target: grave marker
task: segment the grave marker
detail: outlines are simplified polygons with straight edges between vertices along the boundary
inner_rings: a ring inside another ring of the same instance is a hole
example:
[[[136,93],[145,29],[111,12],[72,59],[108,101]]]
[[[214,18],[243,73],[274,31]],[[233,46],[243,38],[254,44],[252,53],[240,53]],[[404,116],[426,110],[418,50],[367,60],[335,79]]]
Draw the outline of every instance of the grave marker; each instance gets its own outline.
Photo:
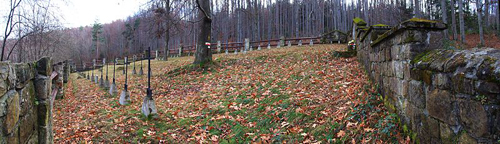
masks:
[[[127,89],[128,89],[128,84],[127,86],[128,79],[127,81],[128,77],[127,75],[128,73],[128,61],[127,57],[124,58],[125,70],[125,78],[124,89],[121,94],[120,96],[119,103],[122,105],[126,105],[130,103],[130,94]]]
[[[139,76],[140,74],[142,77],[143,73],[143,66],[144,54],[142,54],[141,57],[141,64],[139,72]]]
[[[145,98],[144,99],[143,104],[141,109],[143,114],[147,117],[151,115],[156,115],[157,112],[154,100],[153,101],[151,86],[151,70],[150,61],[151,57],[149,53],[148,58],[148,83],[147,94]],[[149,47],[148,49],[150,50],[151,48]]]
[[[112,83],[109,90],[110,95],[114,96],[115,94],[116,96],[117,90],[115,80],[115,70],[117,61],[118,61],[116,57],[113,64],[113,78]]]
[[[102,89],[103,88],[105,87],[103,75],[104,62],[105,64],[104,60],[105,59],[103,59],[100,70],[101,75],[99,83],[99,85]]]
[[[133,55],[133,69],[132,74],[137,74],[135,65],[136,61],[136,55]]]

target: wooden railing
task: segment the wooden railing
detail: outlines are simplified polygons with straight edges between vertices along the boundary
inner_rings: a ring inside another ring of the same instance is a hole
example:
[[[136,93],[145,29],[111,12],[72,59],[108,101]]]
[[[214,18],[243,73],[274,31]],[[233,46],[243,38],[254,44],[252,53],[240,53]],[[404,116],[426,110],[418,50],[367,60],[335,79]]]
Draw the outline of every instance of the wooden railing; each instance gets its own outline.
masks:
[[[311,41],[315,44],[321,43],[321,37],[301,37],[299,38],[285,38],[283,46],[288,46],[288,43],[293,46],[299,45],[300,41],[302,41],[302,45],[309,45]],[[245,42],[220,42],[220,52],[223,53],[227,50],[228,52],[241,51],[245,48]],[[277,47],[281,39],[272,39],[268,40],[254,41],[249,42],[249,46],[256,50],[259,46],[263,49],[266,49],[268,46],[273,47]],[[85,62],[81,64],[76,64],[77,71],[83,71],[90,70],[94,68],[94,62]],[[182,55],[193,55],[196,50],[196,45],[188,45],[186,46],[182,46]],[[156,59],[158,56],[163,58],[165,51],[163,50],[158,50],[154,51],[150,51],[152,59]],[[173,47],[168,50],[169,54],[168,56],[179,56],[179,51],[180,45]],[[218,53],[218,43],[211,43],[211,49],[212,53]],[[104,66],[102,60],[96,60],[96,64],[95,67],[96,69],[100,68]],[[141,55],[147,53],[140,53],[136,54],[138,60],[142,60]],[[127,56],[129,61],[133,61],[134,54]],[[116,65],[123,65],[123,56]],[[112,65],[114,60],[107,60],[108,64]]]

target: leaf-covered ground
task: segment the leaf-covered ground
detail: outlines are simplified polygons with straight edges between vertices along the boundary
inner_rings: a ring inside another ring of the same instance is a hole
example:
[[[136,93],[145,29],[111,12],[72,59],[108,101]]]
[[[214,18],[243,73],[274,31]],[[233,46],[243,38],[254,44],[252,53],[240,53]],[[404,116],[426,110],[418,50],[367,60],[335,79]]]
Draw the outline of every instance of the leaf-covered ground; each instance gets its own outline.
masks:
[[[404,129],[398,125],[396,115],[387,111],[355,58],[338,58],[331,55],[332,51],[344,49],[345,45],[317,45],[313,47],[308,46],[255,51],[246,54],[214,55],[214,59],[219,66],[207,72],[190,72],[171,77],[167,75],[169,71],[191,63],[194,57],[171,58],[167,61],[152,61],[152,85],[159,116],[152,118],[144,117],[140,111],[147,84],[147,76],[129,75],[129,87],[132,103],[126,106],[119,106],[118,101],[119,97],[110,95],[95,84],[74,74],[66,89],[66,97],[54,103],[54,130],[56,143],[79,142],[93,142],[118,143],[129,142],[176,143],[244,143],[252,142],[323,143],[362,143],[409,142],[408,137],[401,133]],[[123,89],[124,77],[121,71],[116,71],[119,91]],[[133,65],[128,68],[130,75]],[[141,62],[137,62],[137,72]],[[112,71],[110,66],[110,77]]]

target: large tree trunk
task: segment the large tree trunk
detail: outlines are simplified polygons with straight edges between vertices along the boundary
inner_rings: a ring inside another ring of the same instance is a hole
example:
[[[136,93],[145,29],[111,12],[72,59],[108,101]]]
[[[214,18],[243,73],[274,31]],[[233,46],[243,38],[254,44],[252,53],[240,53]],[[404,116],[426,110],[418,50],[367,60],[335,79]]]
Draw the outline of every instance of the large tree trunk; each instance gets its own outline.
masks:
[[[210,42],[211,38],[211,26],[212,22],[211,15],[211,11],[209,3],[211,1],[205,0],[196,0],[198,7],[200,11],[198,15],[198,17],[203,18],[199,25],[200,29],[200,32],[198,37],[197,46],[194,64],[204,64],[211,61],[212,59],[212,55],[211,51],[205,43],[206,42]]]
[[[443,23],[447,24],[447,13],[446,4],[446,0],[441,0],[441,4],[442,18]],[[448,30],[444,30],[446,31],[443,31],[445,37],[448,41],[449,37],[448,34]]]
[[[476,0],[476,7],[478,19],[479,32],[480,38],[480,46],[484,46],[485,42],[484,41],[483,31],[482,16],[481,0]]]
[[[461,34],[460,38],[461,36],[460,41],[463,43],[465,43],[466,39],[465,38],[465,30],[464,21],[463,6],[463,0],[458,0],[459,9],[459,13],[460,27],[459,25],[460,29],[460,36]]]
[[[450,7],[451,5],[451,9],[452,23],[452,28],[453,36],[453,40],[457,40],[458,38],[458,34],[456,26],[456,17],[455,4],[455,0],[451,0]]]

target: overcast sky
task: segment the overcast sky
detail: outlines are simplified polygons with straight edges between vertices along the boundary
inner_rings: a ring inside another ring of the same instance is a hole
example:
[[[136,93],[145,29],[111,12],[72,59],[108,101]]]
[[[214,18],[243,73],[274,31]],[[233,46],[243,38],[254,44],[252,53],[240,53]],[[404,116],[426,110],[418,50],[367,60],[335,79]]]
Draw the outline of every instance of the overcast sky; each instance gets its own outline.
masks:
[[[148,0],[67,0],[67,2],[65,3],[60,2],[60,8],[62,13],[63,19],[62,21],[64,26],[69,27],[76,27],[89,25],[93,24],[96,19],[101,23],[109,23],[115,20],[124,19],[132,15],[140,10],[140,7],[144,5]]]

